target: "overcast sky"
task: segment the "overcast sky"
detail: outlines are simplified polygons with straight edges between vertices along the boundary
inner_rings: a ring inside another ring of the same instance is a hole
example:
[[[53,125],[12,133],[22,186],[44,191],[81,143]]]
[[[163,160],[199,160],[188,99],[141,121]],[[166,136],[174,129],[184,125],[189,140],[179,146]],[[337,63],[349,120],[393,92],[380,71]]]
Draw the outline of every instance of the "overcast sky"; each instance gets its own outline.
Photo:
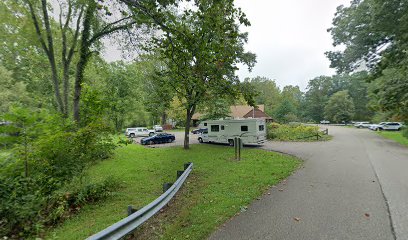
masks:
[[[350,0],[236,0],[236,5],[243,9],[251,23],[251,27],[244,30],[249,32],[249,41],[246,49],[257,54],[257,63],[250,74],[246,68],[241,68],[238,74],[240,78],[262,76],[274,79],[280,87],[287,85],[299,85],[303,91],[306,88],[308,80],[321,75],[332,75],[335,71],[329,68],[330,61],[325,57],[324,52],[333,49],[331,37],[327,30],[331,25],[332,19],[336,11],[336,7],[342,4],[348,6]]]
[[[250,74],[244,66],[237,72],[241,80],[247,77],[252,77],[261,76],[276,80],[277,83],[281,88],[286,85],[298,85],[303,90],[306,88],[308,80],[321,75],[332,75],[335,71],[329,68],[329,60],[325,57],[324,52],[333,49],[331,36],[326,30],[331,27],[332,19],[336,11],[336,7],[342,4],[349,5],[349,0],[235,0],[236,6],[241,7],[246,14],[251,23],[251,26],[241,30],[249,32],[249,40],[246,49],[257,54],[257,63]],[[108,47],[108,51],[104,54],[108,60],[120,60],[120,52],[112,47]]]

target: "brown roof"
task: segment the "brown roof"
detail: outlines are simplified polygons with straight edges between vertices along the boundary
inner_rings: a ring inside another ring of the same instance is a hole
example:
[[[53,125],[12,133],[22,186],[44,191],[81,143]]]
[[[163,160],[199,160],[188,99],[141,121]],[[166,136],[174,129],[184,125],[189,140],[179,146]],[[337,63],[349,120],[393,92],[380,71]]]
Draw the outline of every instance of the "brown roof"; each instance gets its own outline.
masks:
[[[230,116],[234,118],[246,118],[255,116],[255,118],[262,118],[271,119],[269,116],[264,113],[264,110],[265,106],[263,105],[258,105],[258,108],[255,108],[254,114],[253,112],[254,107],[246,105],[236,105],[234,106],[230,106]],[[199,113],[195,113],[192,118],[193,120],[197,120],[201,118],[203,114]]]

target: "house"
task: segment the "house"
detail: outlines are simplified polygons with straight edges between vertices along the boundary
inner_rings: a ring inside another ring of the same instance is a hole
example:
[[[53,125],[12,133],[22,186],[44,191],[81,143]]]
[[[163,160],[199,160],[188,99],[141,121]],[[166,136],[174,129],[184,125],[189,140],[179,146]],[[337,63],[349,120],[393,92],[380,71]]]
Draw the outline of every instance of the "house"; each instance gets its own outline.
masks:
[[[236,118],[257,118],[265,120],[265,122],[271,122],[274,120],[264,112],[265,106],[263,105],[259,105],[255,108],[251,106],[245,105],[233,105],[235,106],[230,106],[230,117],[235,119]],[[201,117],[205,114],[199,113],[195,113],[192,118],[193,124],[193,126],[197,126],[199,121],[201,120]]]

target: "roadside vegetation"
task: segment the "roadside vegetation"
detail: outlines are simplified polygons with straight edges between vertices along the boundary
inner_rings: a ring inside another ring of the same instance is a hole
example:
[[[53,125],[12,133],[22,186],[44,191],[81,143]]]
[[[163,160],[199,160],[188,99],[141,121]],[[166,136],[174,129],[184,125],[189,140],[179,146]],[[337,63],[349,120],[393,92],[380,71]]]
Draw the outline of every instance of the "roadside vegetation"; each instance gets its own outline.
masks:
[[[182,170],[183,164],[190,161],[194,163],[194,169],[183,187],[181,192],[165,211],[154,218],[135,233],[141,239],[200,239],[204,239],[221,224],[240,211],[245,211],[247,205],[271,186],[290,175],[301,164],[296,158],[280,154],[257,149],[244,148],[241,161],[234,161],[234,149],[225,146],[203,145],[192,145],[190,151],[185,151],[181,147],[152,149],[143,147],[139,145],[129,145],[118,148],[114,158],[100,163],[87,171],[90,181],[100,182],[108,178],[118,179],[121,187],[114,191],[113,196],[98,204],[84,206],[77,215],[68,220],[57,228],[48,232],[47,238],[57,237],[59,239],[83,239],[101,230],[126,216],[126,209],[129,204],[138,210],[162,194],[162,183],[167,182],[174,182],[176,175],[176,170]]]
[[[318,126],[314,126],[297,123],[285,124],[272,123],[268,125],[267,138],[271,140],[278,141],[323,141],[331,139],[330,135],[325,134],[322,130],[320,130]]]
[[[404,134],[408,134],[408,131],[406,130],[402,131],[378,131],[377,133],[382,136],[389,139],[393,140],[407,147],[408,147],[408,136],[404,136]]]

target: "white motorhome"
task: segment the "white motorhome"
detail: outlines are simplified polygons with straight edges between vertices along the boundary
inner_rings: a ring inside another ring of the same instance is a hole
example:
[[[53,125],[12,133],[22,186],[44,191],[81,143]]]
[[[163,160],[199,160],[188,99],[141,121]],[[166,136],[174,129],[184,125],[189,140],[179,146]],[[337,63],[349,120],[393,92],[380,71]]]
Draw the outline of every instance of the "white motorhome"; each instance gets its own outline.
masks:
[[[263,144],[266,140],[266,132],[265,121],[261,119],[221,119],[219,120],[210,120],[204,121],[200,123],[200,128],[207,128],[207,131],[203,131],[198,138],[199,142],[212,143],[210,142],[219,143],[227,143],[234,146],[234,137],[241,137],[243,144]]]

